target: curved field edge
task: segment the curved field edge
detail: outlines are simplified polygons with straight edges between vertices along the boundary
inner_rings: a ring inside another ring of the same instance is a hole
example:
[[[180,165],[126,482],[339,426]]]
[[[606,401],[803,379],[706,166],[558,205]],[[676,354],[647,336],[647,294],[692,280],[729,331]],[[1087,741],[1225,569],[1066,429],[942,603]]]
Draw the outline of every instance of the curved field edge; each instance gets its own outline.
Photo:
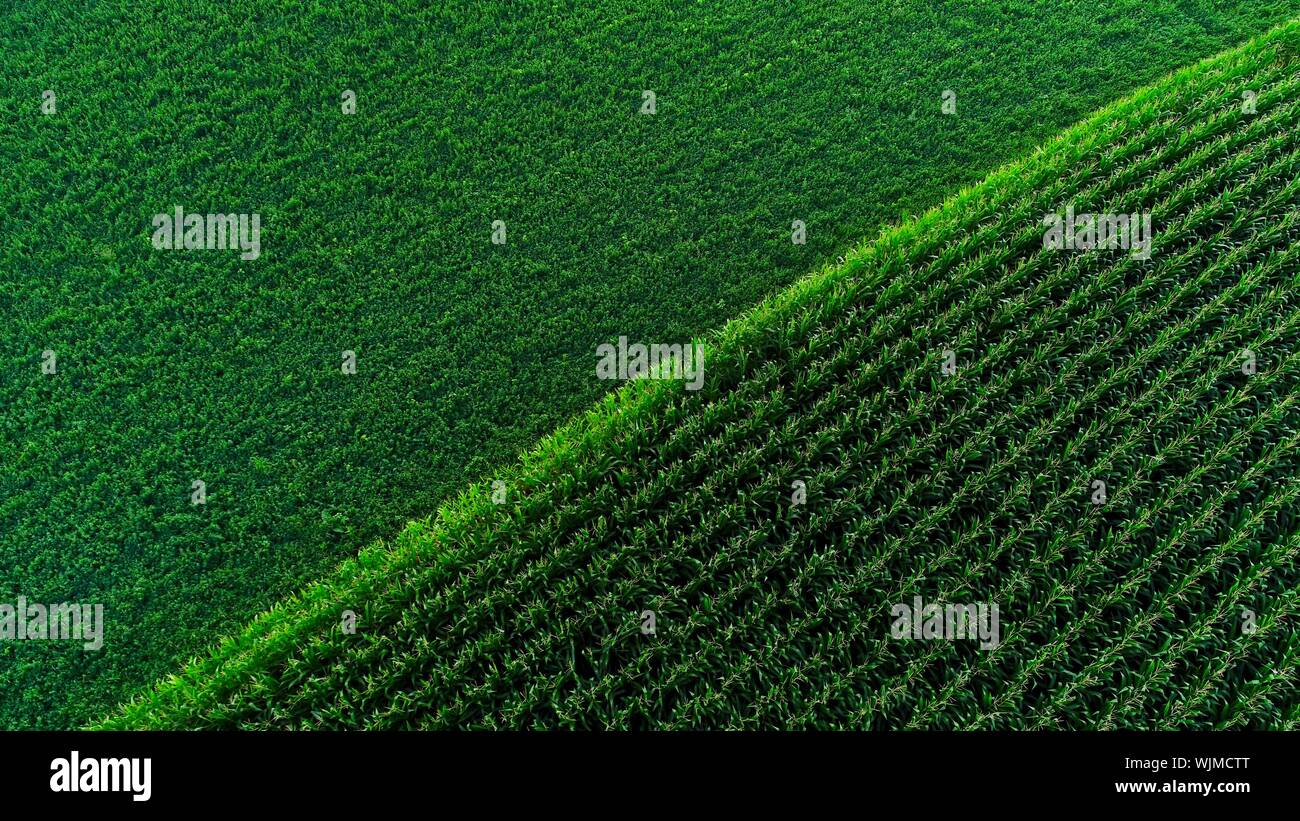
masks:
[[[919,216],[892,227],[849,251],[841,261],[812,273],[702,340],[708,351],[707,397],[727,393],[767,347],[779,343],[781,328],[812,328],[870,293],[882,294],[908,286],[906,277],[888,281],[889,275],[946,236],[955,235],[1051,178],[1064,175],[1076,160],[1160,115],[1159,101],[1182,101],[1217,85],[1224,96],[1235,92],[1230,84],[1278,58],[1280,51],[1293,52],[1300,40],[1300,21],[1290,21],[1245,44],[1172,73],[1163,80],[1103,108],[1018,161],[1009,164]],[[337,627],[344,610],[365,611],[364,602],[394,585],[404,571],[417,566],[446,576],[482,554],[471,547],[492,544],[498,523],[523,516],[524,509],[493,504],[490,480],[470,486],[428,518],[410,523],[391,543],[376,542],[324,578],[258,616],[243,629],[91,727],[105,729],[184,727],[203,724],[202,714],[235,689],[288,658],[312,635]],[[542,440],[497,478],[534,504],[563,497],[580,482],[575,478],[603,473],[602,454],[611,443],[637,435],[638,422],[670,413],[683,392],[679,384],[638,380],[608,394],[592,408]]]

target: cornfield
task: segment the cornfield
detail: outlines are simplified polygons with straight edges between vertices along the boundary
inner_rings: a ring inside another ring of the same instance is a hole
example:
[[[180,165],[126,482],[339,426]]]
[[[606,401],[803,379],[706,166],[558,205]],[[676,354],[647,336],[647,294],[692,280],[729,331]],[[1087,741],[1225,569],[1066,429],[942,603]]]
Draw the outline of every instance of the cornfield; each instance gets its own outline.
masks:
[[[1125,98],[919,217],[894,226],[705,339],[708,378],[696,393],[670,381],[635,380],[538,444],[504,478],[504,504],[486,481],[289,599],[96,727],[755,729],[1292,728],[1300,717],[1297,689],[1300,523],[1300,150],[1297,146],[1300,26],[1292,23]],[[1043,216],[1070,207],[1077,213],[1151,214],[1150,259],[1123,249],[1045,250]],[[902,638],[890,633],[897,605],[921,601],[997,604],[1001,633],[994,644]]]

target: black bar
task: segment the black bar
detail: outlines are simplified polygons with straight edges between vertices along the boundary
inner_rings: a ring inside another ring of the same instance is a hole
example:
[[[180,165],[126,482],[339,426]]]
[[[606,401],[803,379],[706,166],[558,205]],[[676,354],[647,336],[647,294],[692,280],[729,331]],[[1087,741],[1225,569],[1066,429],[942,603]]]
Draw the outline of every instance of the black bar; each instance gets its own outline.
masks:
[[[431,814],[464,814],[454,806],[466,801],[494,807],[518,801],[541,812],[572,792],[575,801],[609,814],[656,804],[679,805],[687,793],[706,799],[761,803],[778,795],[819,803],[831,797],[882,810],[881,799],[914,802],[928,813],[938,806],[1042,809],[1084,806],[1186,806],[1190,800],[1218,809],[1255,801],[1280,802],[1294,794],[1295,735],[1280,733],[609,733],[17,733],[0,733],[0,787],[7,808],[16,800],[38,807],[113,807],[130,813],[158,809],[217,810],[273,807],[290,809],[394,806],[432,801]],[[70,762],[74,750],[81,766],[102,773],[102,759],[132,758],[149,760],[149,800],[135,801],[131,792],[53,792],[56,758]],[[1217,790],[1244,784],[1250,792],[1160,792],[1164,784],[1210,783]],[[1154,784],[1154,794],[1120,793],[1116,783]]]

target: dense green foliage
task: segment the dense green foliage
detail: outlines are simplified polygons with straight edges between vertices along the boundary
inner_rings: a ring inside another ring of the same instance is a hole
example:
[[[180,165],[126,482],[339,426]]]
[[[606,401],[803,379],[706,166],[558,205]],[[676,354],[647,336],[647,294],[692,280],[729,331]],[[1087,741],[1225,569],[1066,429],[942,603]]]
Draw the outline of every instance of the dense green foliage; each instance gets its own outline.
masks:
[[[537,3],[174,2],[10,3],[0,23],[0,162],[0,523],[0,600],[104,602],[109,623],[104,649],[92,655],[64,645],[0,644],[0,727],[59,727],[94,716],[368,544],[427,514],[468,480],[482,479],[607,389],[592,376],[592,350],[618,335],[674,341],[713,329],[904,213],[927,208],[1107,101],[1294,14],[1294,1],[937,2],[602,3],[580,9]],[[180,205],[194,212],[261,213],[263,255],[158,253],[150,246],[151,216]],[[58,353],[58,376],[43,376],[38,358],[46,348]],[[657,114],[639,115],[643,89],[657,91]],[[341,351],[357,351],[357,375],[340,373]],[[794,218],[808,224],[807,245],[789,241]],[[193,480],[206,482],[207,505],[189,504]],[[956,91],[957,115],[941,114],[942,90]],[[507,223],[507,244],[489,242],[494,219]],[[342,113],[343,90],[356,91],[356,114]],[[40,112],[44,90],[56,92],[56,113]]]
[[[509,473],[506,504],[494,504],[488,484],[474,485],[439,512],[255,620],[245,630],[104,723],[112,727],[969,727],[1283,727],[1299,721],[1300,584],[1300,175],[1300,24],[1293,23],[1113,104],[1028,157],[873,241],[713,334],[705,388],[695,394],[670,381],[635,381],[539,444]],[[1044,251],[1042,216],[1069,204],[1080,212],[1151,212],[1155,231],[1150,260],[1120,250]],[[964,641],[920,641],[891,637],[891,607],[916,596],[935,602],[995,602],[1001,607],[1001,641],[990,651]],[[657,613],[655,634],[642,634],[641,611]],[[945,348],[956,353],[957,373],[944,374]],[[357,613],[357,631],[342,629],[344,610]],[[803,505],[790,492],[795,480],[807,483]],[[1096,479],[1110,490],[1097,504]]]

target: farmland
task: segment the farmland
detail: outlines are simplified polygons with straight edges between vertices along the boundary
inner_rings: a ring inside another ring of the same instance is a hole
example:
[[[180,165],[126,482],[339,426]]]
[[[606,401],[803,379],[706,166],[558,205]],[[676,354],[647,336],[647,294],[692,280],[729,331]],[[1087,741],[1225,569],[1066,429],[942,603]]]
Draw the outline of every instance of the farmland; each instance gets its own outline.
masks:
[[[100,722],[103,727],[498,728],[1293,728],[1299,720],[1300,597],[1300,177],[1300,23],[1290,23],[1121,99],[936,207],[887,229],[708,336],[707,376],[694,392],[677,380],[634,380],[538,443],[502,476],[505,498],[482,481],[255,619],[213,651]],[[1043,226],[1068,207],[1071,214],[1132,214],[1151,224],[1150,245],[1099,243],[1076,231],[1073,249],[1047,248]],[[936,603],[968,605],[980,629],[954,630],[933,618]]]
[[[1073,2],[604,3],[565,10],[551,3],[140,2],[58,3],[41,0],[7,6],[0,29],[0,279],[0,600],[104,605],[104,646],[92,655],[64,645],[0,642],[0,727],[52,729],[85,722],[179,666],[277,601],[452,498],[467,482],[487,479],[610,388],[592,373],[592,351],[623,336],[674,344],[714,329],[893,222],[929,207],[1120,95],[1264,30],[1295,12],[1295,2]],[[244,215],[259,225],[258,249],[154,242],[158,214]],[[806,224],[806,244],[791,242],[793,220]],[[654,116],[641,115],[646,90],[657,94]]]

